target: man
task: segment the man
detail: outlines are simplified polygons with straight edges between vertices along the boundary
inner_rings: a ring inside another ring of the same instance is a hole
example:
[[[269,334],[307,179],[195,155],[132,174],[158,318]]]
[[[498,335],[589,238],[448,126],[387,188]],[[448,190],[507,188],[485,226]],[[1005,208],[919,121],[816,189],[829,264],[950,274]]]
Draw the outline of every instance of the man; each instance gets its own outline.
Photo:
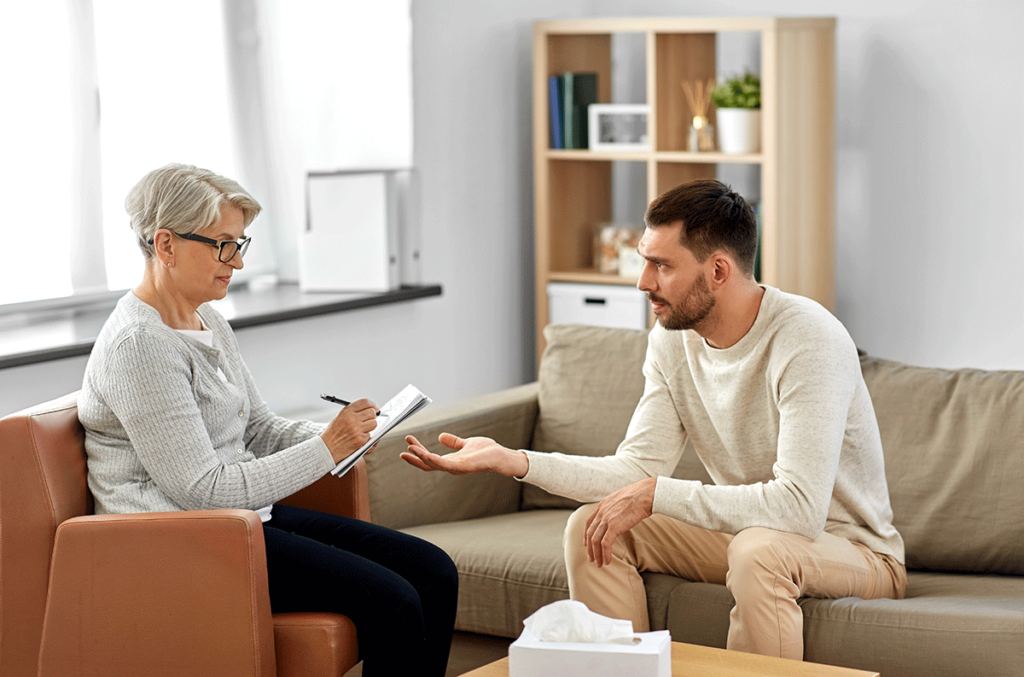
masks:
[[[456,452],[443,456],[431,454],[412,436],[403,458],[420,469],[455,473],[492,471],[519,478],[561,495],[589,503],[570,516],[564,540],[570,595],[601,615],[630,619],[639,632],[649,628],[642,570],[727,585],[737,602],[731,613],[727,648],[800,660],[803,656],[801,597],[902,598],[906,588],[903,541],[893,526],[877,423],[852,339],[837,319],[813,301],[759,285],[752,275],[758,233],[754,213],[741,197],[716,180],[697,180],[668,191],[649,206],[639,252],[646,262],[637,286],[647,294],[659,324],[651,331],[644,369],[645,389],[624,439],[613,456],[596,458],[507,449],[486,438],[461,439],[444,433],[439,440]],[[688,439],[716,484],[670,478]]]

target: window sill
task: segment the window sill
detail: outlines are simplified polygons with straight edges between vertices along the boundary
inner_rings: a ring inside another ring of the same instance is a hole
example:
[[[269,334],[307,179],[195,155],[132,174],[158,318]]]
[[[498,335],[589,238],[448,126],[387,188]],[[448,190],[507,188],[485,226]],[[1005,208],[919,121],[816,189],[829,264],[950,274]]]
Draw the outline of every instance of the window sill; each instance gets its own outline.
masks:
[[[302,293],[296,284],[280,283],[271,285],[250,285],[231,290],[226,298],[212,303],[234,329],[238,329],[437,296],[443,294],[440,285],[406,285],[392,291],[377,293]],[[86,355],[90,353],[100,330],[113,308],[112,303],[58,312],[31,312],[5,318],[0,325],[0,369],[15,367]]]

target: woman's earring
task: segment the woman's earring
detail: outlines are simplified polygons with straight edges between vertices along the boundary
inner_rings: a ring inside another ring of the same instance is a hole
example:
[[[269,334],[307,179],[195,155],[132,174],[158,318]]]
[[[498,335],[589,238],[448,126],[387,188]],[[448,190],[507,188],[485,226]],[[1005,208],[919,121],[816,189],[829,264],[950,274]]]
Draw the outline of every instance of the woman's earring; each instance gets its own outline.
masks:
[[[172,267],[173,265],[173,263],[172,262],[168,262],[167,265],[167,267]]]

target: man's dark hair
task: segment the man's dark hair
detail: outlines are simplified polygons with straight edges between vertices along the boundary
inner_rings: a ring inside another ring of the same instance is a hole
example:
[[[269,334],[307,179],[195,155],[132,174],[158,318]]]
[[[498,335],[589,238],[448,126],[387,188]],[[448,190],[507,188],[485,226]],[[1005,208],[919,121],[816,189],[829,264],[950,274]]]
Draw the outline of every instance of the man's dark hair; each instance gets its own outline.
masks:
[[[747,274],[753,273],[757,244],[757,226],[755,214],[749,204],[729,187],[715,179],[699,179],[678,186],[664,193],[651,203],[645,215],[646,226],[654,228],[682,222],[681,235],[681,244],[690,250],[699,262],[704,262],[716,250],[723,250],[732,255],[740,268]]]

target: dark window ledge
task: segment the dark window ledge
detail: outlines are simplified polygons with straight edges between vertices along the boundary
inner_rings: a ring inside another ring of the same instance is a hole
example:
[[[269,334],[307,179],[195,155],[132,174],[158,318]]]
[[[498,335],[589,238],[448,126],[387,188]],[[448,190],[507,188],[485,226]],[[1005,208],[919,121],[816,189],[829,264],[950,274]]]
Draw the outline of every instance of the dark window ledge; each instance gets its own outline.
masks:
[[[302,293],[297,284],[281,284],[234,288],[224,300],[215,302],[214,306],[224,315],[234,329],[238,329],[438,296],[442,294],[441,285],[406,285],[391,291],[375,293],[342,293],[338,292]],[[112,304],[56,313],[50,312],[38,317],[28,316],[6,319],[0,326],[0,369],[27,365],[89,354],[102,326],[112,310]]]

